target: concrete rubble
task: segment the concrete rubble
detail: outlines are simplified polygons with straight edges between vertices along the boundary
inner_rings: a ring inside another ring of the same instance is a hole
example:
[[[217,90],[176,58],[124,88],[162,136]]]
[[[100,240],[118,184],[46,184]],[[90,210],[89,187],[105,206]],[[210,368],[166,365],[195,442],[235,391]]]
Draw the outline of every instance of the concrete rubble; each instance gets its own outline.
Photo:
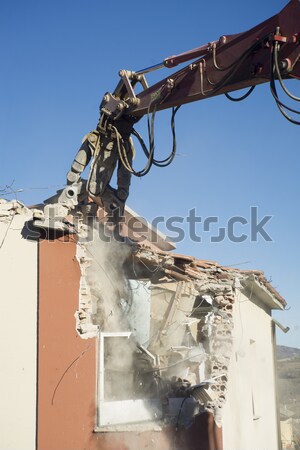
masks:
[[[132,371],[138,383],[132,392],[133,396],[148,398],[160,397],[162,409],[160,418],[164,424],[175,423],[189,427],[193,422],[194,416],[204,411],[213,413],[217,426],[221,426],[222,409],[226,401],[229,363],[232,352],[234,324],[234,304],[239,291],[244,289],[250,276],[254,277],[257,283],[264,286],[277,296],[278,301],[285,302],[278,293],[270,287],[262,272],[222,267],[218,263],[160,250],[148,245],[139,244],[109,243],[109,250],[101,244],[97,251],[97,242],[81,242],[79,233],[77,256],[81,271],[79,302],[79,309],[76,315],[77,331],[83,339],[95,337],[104,331],[128,331],[133,333],[137,351],[130,350],[133,355]],[[137,311],[131,291],[141,289],[149,292],[148,304],[148,319],[144,309],[139,318],[149,330],[149,337],[145,342],[138,342],[137,335],[132,326],[138,319],[130,317],[133,310]],[[95,254],[99,254],[101,263],[95,272]],[[117,272],[110,271],[107,261],[114,265],[117,260]],[[110,280],[103,274],[108,270]],[[140,284],[132,289],[132,282]],[[113,289],[107,288],[108,284],[114,285]],[[95,281],[95,273],[101,274]]]
[[[224,267],[215,262],[203,260],[163,250],[156,246],[131,241],[121,242],[114,241],[104,242],[99,233],[92,233],[86,222],[84,212],[80,212],[75,239],[77,243],[77,258],[80,269],[79,305],[75,315],[77,333],[83,339],[99,338],[102,333],[128,333],[128,342],[123,349],[126,361],[127,384],[128,396],[133,398],[153,400],[153,419],[164,425],[173,424],[188,427],[193,423],[195,415],[207,411],[213,414],[217,425],[221,426],[223,407],[226,401],[229,365],[232,352],[234,327],[234,305],[239,292],[247,289],[250,279],[273,295],[282,305],[286,303],[260,271],[245,271],[229,267]],[[39,208],[28,209],[21,202],[0,200],[0,222],[10,224],[16,215],[25,214],[30,218],[39,218]],[[120,366],[120,361],[110,360],[111,367],[116,366],[124,379],[125,366]],[[118,384],[118,376],[113,368],[110,376],[114,383]],[[114,398],[115,387],[110,395]]]
[[[2,199],[0,199],[0,221],[3,222],[7,221],[7,217],[8,219],[10,218],[17,214],[21,214],[30,210],[24,206],[26,205],[16,200],[10,201],[9,201]]]

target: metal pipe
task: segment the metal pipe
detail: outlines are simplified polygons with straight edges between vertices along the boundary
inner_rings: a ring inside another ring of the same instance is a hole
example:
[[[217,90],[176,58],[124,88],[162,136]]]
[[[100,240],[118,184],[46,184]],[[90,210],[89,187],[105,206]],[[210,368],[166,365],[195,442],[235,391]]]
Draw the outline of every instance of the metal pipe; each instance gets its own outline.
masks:
[[[151,72],[159,69],[164,67],[171,68],[175,67],[179,64],[186,62],[192,59],[198,58],[208,53],[210,47],[211,47],[212,43],[208,43],[208,44],[201,46],[180,54],[171,56],[165,58],[163,62],[135,72],[137,74],[143,74]],[[216,44],[218,41],[213,42]]]
[[[160,63],[155,65],[154,65],[144,69],[138,70],[140,71],[135,71],[136,76],[137,75],[140,75],[152,72],[164,67],[165,67],[164,63]]]
[[[286,333],[291,329],[288,327],[284,327],[284,325],[283,325],[278,321],[276,319],[272,318],[273,323],[279,327],[284,333]]]

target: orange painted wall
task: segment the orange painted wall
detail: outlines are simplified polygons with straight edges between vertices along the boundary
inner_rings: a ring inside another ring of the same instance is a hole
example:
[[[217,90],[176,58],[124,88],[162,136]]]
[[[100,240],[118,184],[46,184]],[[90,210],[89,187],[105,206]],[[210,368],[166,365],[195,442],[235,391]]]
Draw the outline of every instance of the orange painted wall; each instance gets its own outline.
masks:
[[[95,346],[95,340],[83,340],[76,334],[74,313],[78,308],[78,298],[80,271],[75,255],[77,245],[73,242],[49,241],[45,240],[40,242],[39,257],[39,315],[38,396],[38,450],[74,450],[88,447],[89,431],[93,428],[95,413],[95,375],[96,371]]]
[[[175,448],[182,450],[217,450],[217,446],[207,439],[208,421],[206,415],[200,416],[193,427],[188,432],[180,431],[175,435],[175,429],[168,429],[164,432],[128,433],[93,433],[96,422],[96,339],[81,339],[76,332],[74,315],[78,307],[80,271],[76,256],[76,242],[64,242],[57,239],[52,241],[41,240],[39,244],[39,279],[38,350],[38,399],[37,450],[168,450]]]

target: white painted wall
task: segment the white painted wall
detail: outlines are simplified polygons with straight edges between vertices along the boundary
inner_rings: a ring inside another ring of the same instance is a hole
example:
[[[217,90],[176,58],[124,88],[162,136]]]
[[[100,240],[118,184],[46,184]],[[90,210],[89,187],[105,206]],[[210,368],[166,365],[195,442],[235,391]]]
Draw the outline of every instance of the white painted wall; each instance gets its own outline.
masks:
[[[37,347],[37,242],[27,240],[22,238],[21,231],[25,221],[30,219],[30,215],[14,215],[13,220],[5,223],[0,219],[0,322],[1,337],[0,342],[0,434],[0,450],[35,450],[36,421],[36,371]]]
[[[224,409],[223,424],[224,450],[275,450],[279,449],[278,443],[276,405],[272,333],[270,310],[252,296],[251,300],[239,292],[234,311],[234,347],[230,366],[227,399]]]

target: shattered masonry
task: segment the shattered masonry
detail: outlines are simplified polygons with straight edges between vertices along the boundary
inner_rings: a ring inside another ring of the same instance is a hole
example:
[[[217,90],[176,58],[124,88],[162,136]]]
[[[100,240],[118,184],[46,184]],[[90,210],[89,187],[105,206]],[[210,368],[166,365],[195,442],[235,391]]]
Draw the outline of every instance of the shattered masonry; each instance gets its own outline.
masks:
[[[235,422],[240,430],[244,423],[275,427],[275,416],[267,423],[268,410],[260,411],[262,406],[258,401],[253,411],[253,391],[255,401],[266,393],[275,411],[273,392],[267,384],[273,380],[273,367],[271,351],[273,327],[270,309],[284,309],[285,301],[268,282],[261,271],[245,271],[220,266],[216,263],[170,252],[170,244],[150,240],[142,245],[127,239],[125,243],[112,242],[106,243],[99,239],[99,228],[94,236],[86,225],[80,223],[79,233],[64,236],[62,229],[40,231],[33,225],[41,210],[27,207],[18,201],[0,200],[0,247],[2,252],[5,277],[3,298],[11,299],[5,310],[24,307],[23,318],[31,310],[33,324],[36,317],[40,319],[39,374],[39,404],[47,407],[39,416],[39,422],[46,430],[43,435],[44,442],[48,442],[53,429],[44,427],[55,419],[57,428],[63,430],[69,419],[64,420],[65,409],[80,411],[78,424],[83,419],[86,426],[83,439],[90,439],[92,431],[96,447],[108,437],[116,441],[122,432],[137,442],[144,433],[150,432],[156,442],[163,442],[170,430],[177,430],[171,437],[179,449],[184,439],[198,439],[197,431],[212,426],[209,436],[222,441],[221,419],[224,410],[224,439],[230,439],[230,448],[243,448],[236,445],[230,426],[231,414],[236,414]],[[252,358],[239,359],[237,344],[241,332],[240,307],[246,324],[246,341],[257,354],[265,375],[263,384],[256,391],[256,372],[249,374]],[[27,368],[36,374],[35,334],[29,330],[27,337],[32,349]],[[233,398],[238,378],[247,383],[247,403]],[[16,263],[22,272],[23,282],[19,290],[12,290]],[[63,338],[69,339],[61,361],[58,356]],[[16,367],[20,367],[19,343],[16,339],[15,359]],[[74,402],[67,402],[66,383],[70,384]],[[27,384],[34,394],[37,384],[32,375]],[[82,208],[78,220],[87,221],[87,211]],[[88,396],[77,396],[78,386],[84,394],[89,385]],[[27,406],[31,400],[27,394],[21,402]],[[8,349],[6,365],[10,368],[11,353]],[[44,289],[37,295],[37,280]],[[259,422],[254,422],[257,412],[262,414]],[[35,415],[32,419],[32,437],[35,429]],[[14,412],[12,407],[9,422],[13,424]],[[230,358],[236,349],[237,358],[230,362]],[[91,402],[94,408],[92,418],[89,410]],[[37,297],[41,303],[37,317]],[[249,432],[241,437],[249,442]],[[269,354],[268,360],[264,360],[266,347]],[[230,410],[222,408],[227,400]],[[260,325],[253,333],[257,318]],[[104,365],[99,364],[99,359],[104,356]],[[36,272],[40,260],[42,271]],[[74,252],[77,248],[77,261],[74,261]],[[228,386],[229,372],[232,385]],[[249,410],[243,412],[244,403]],[[197,426],[189,428],[195,420]],[[25,264],[29,271],[21,269]],[[10,381],[10,369],[6,377]],[[28,376],[22,372],[22,380]],[[259,345],[266,341],[269,346]],[[264,437],[258,435],[257,442]],[[135,448],[142,448],[139,442]]]
[[[77,330],[81,337],[85,339],[97,336],[102,331],[130,330],[130,326],[119,320],[126,310],[126,292],[121,292],[128,280],[151,281],[151,323],[150,327],[153,335],[147,346],[147,351],[158,358],[159,362],[154,368],[168,387],[161,391],[167,398],[191,396],[199,402],[200,406],[196,413],[206,410],[213,413],[218,426],[221,426],[221,412],[226,399],[228,372],[233,340],[233,312],[236,293],[249,274],[238,269],[224,268],[214,262],[199,260],[188,256],[175,254],[136,244],[130,245],[111,243],[105,248],[102,242],[81,242],[80,238],[76,249],[81,271],[79,310],[76,314]],[[107,267],[107,261],[113,258],[109,251],[118,253],[118,270],[116,274]],[[208,379],[212,380],[203,387],[198,385]],[[95,268],[95,256],[100,264]],[[115,285],[115,289],[111,289],[110,283]],[[263,278],[259,272],[258,277]]]
[[[9,222],[15,215],[20,214],[27,214],[31,211],[27,208],[26,208],[24,204],[16,200],[10,202],[3,199],[0,199],[0,221],[3,222]]]
[[[160,252],[155,255],[148,250],[140,248],[134,257],[143,261],[153,271],[153,266],[150,262],[152,258],[160,258],[156,265],[162,273],[158,276],[163,278],[167,275],[168,279],[176,279],[178,283],[192,284],[195,293],[191,303],[193,308],[189,317],[198,317],[196,341],[196,345],[203,345],[206,355],[204,363],[205,369],[202,375],[204,379],[214,379],[214,383],[208,385],[205,390],[201,389],[194,389],[192,395],[203,405],[205,409],[213,413],[217,424],[221,426],[221,409],[225,402],[228,368],[232,351],[233,311],[233,305],[235,297],[235,288],[241,285],[237,275],[234,271],[230,274],[215,263],[200,261],[188,256],[164,253]],[[199,315],[199,311],[205,302],[207,312]],[[194,384],[201,383],[203,379],[198,379]],[[198,307],[196,301],[200,302]],[[146,254],[148,258],[145,260]]]
[[[138,367],[138,377],[140,385],[139,394],[147,398],[158,394],[168,403],[173,398],[184,398],[191,397],[198,402],[199,408],[195,407],[192,415],[205,410],[213,413],[217,424],[221,426],[221,411],[226,399],[228,372],[233,341],[233,322],[234,304],[237,293],[246,286],[250,277],[274,295],[281,304],[285,306],[285,302],[259,271],[243,271],[236,269],[223,267],[216,263],[164,251],[152,245],[127,244],[115,242],[103,243],[94,233],[92,240],[84,239],[91,234],[87,226],[81,223],[77,246],[77,257],[81,272],[78,310],[75,315],[78,334],[84,339],[93,338],[104,332],[132,331],[132,321],[130,322],[130,305],[133,300],[130,284],[133,280],[142,284],[146,292],[146,282],[150,285],[149,333],[151,337],[145,346],[143,342],[136,343],[139,350],[134,353],[131,348],[134,368]],[[30,218],[39,211],[26,208],[23,204],[17,201],[8,202],[1,199],[0,208],[0,221],[10,228],[15,217],[24,214]],[[163,419],[175,420],[169,410],[165,408]],[[187,419],[182,416],[182,423],[189,425],[193,417]],[[1,239],[3,244],[7,235],[5,231]],[[203,386],[199,386],[204,380],[211,380]],[[154,375],[149,384],[149,373]],[[159,386],[154,393],[153,385]]]

